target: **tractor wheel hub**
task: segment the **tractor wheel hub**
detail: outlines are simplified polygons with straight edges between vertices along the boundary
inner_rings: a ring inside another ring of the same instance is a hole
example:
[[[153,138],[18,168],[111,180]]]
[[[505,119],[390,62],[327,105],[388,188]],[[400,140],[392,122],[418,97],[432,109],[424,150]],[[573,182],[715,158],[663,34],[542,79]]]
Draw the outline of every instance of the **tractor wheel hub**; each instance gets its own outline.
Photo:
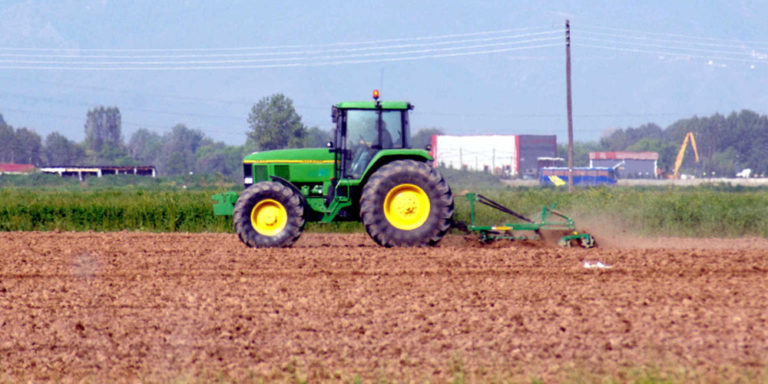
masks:
[[[429,216],[430,208],[430,203],[428,195],[418,186],[411,184],[401,184],[391,189],[387,194],[384,200],[384,210],[385,216],[390,224],[396,228],[402,230],[412,230],[417,228],[424,224]]]
[[[284,229],[287,223],[287,212],[284,206],[276,200],[270,199],[266,199],[257,203],[254,207],[251,214],[251,222],[254,229],[262,235],[271,236],[276,235]]]

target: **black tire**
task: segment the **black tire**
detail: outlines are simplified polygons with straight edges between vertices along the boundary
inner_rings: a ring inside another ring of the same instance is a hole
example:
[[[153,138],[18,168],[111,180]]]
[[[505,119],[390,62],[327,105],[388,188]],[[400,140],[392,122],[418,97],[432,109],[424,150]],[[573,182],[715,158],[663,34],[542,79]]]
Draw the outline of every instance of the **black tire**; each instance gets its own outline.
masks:
[[[582,238],[580,240],[580,245],[584,248],[596,248],[597,246],[597,242],[593,236],[589,236],[589,240]]]
[[[385,247],[400,246],[424,246],[437,244],[451,227],[454,205],[451,189],[438,171],[425,163],[412,160],[397,160],[381,167],[369,179],[363,189],[360,202],[360,215],[367,232],[376,243]],[[393,201],[403,189],[428,200],[421,199],[424,204],[416,204],[416,211],[428,205],[429,211],[416,212],[416,221],[405,217],[405,224],[392,219]]]
[[[277,182],[258,182],[245,190],[239,197],[234,207],[233,221],[236,232],[242,242],[251,247],[287,247],[293,244],[301,235],[305,223],[304,208],[301,198],[292,188]]]

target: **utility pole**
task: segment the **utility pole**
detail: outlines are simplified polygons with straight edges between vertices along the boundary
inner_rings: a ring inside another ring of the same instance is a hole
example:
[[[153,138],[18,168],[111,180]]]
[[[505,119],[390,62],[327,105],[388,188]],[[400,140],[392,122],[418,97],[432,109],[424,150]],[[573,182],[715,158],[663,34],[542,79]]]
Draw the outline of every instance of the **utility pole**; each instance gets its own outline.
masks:
[[[566,49],[566,70],[567,92],[567,109],[568,131],[568,189],[569,193],[573,193],[573,131],[572,108],[571,83],[571,66],[570,43],[570,29],[569,20],[566,20],[565,25]]]
[[[492,153],[492,165],[491,174],[494,174],[495,176],[495,148],[493,148]]]

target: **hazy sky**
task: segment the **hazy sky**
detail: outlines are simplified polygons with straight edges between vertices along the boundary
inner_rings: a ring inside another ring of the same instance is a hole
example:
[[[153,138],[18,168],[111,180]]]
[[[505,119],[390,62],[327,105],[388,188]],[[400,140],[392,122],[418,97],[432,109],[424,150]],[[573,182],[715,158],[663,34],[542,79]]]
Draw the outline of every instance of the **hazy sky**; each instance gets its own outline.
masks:
[[[330,129],[330,106],[338,101],[367,100],[375,87],[381,90],[382,99],[411,101],[416,107],[412,119],[414,128],[438,127],[451,134],[556,134],[561,142],[566,138],[564,21],[570,18],[572,29],[574,124],[576,140],[588,142],[613,129],[655,122],[665,127],[677,119],[747,109],[768,114],[768,1],[454,1],[229,1],[0,0],[0,112],[13,127],[30,127],[43,136],[56,130],[75,140],[83,140],[86,111],[100,105],[120,107],[125,139],[142,126],[162,134],[179,122],[229,144],[243,144],[250,107],[263,97],[280,92],[292,98],[305,123]]]

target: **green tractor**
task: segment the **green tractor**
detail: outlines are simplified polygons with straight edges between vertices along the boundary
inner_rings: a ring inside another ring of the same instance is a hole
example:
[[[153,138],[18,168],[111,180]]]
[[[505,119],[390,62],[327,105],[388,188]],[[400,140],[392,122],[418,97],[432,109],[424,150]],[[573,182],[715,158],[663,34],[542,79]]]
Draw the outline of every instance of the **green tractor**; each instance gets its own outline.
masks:
[[[332,117],[335,124],[334,138],[326,148],[284,149],[249,154],[243,161],[245,190],[241,193],[231,192],[215,195],[214,214],[219,215],[232,215],[235,229],[240,239],[249,247],[288,247],[298,239],[306,221],[332,222],[342,220],[361,220],[367,232],[376,243],[385,247],[435,245],[451,227],[454,205],[451,189],[437,169],[429,165],[432,159],[426,149],[411,149],[408,113],[414,107],[408,102],[378,100],[378,91],[374,91],[374,101],[339,103],[332,107]]]

